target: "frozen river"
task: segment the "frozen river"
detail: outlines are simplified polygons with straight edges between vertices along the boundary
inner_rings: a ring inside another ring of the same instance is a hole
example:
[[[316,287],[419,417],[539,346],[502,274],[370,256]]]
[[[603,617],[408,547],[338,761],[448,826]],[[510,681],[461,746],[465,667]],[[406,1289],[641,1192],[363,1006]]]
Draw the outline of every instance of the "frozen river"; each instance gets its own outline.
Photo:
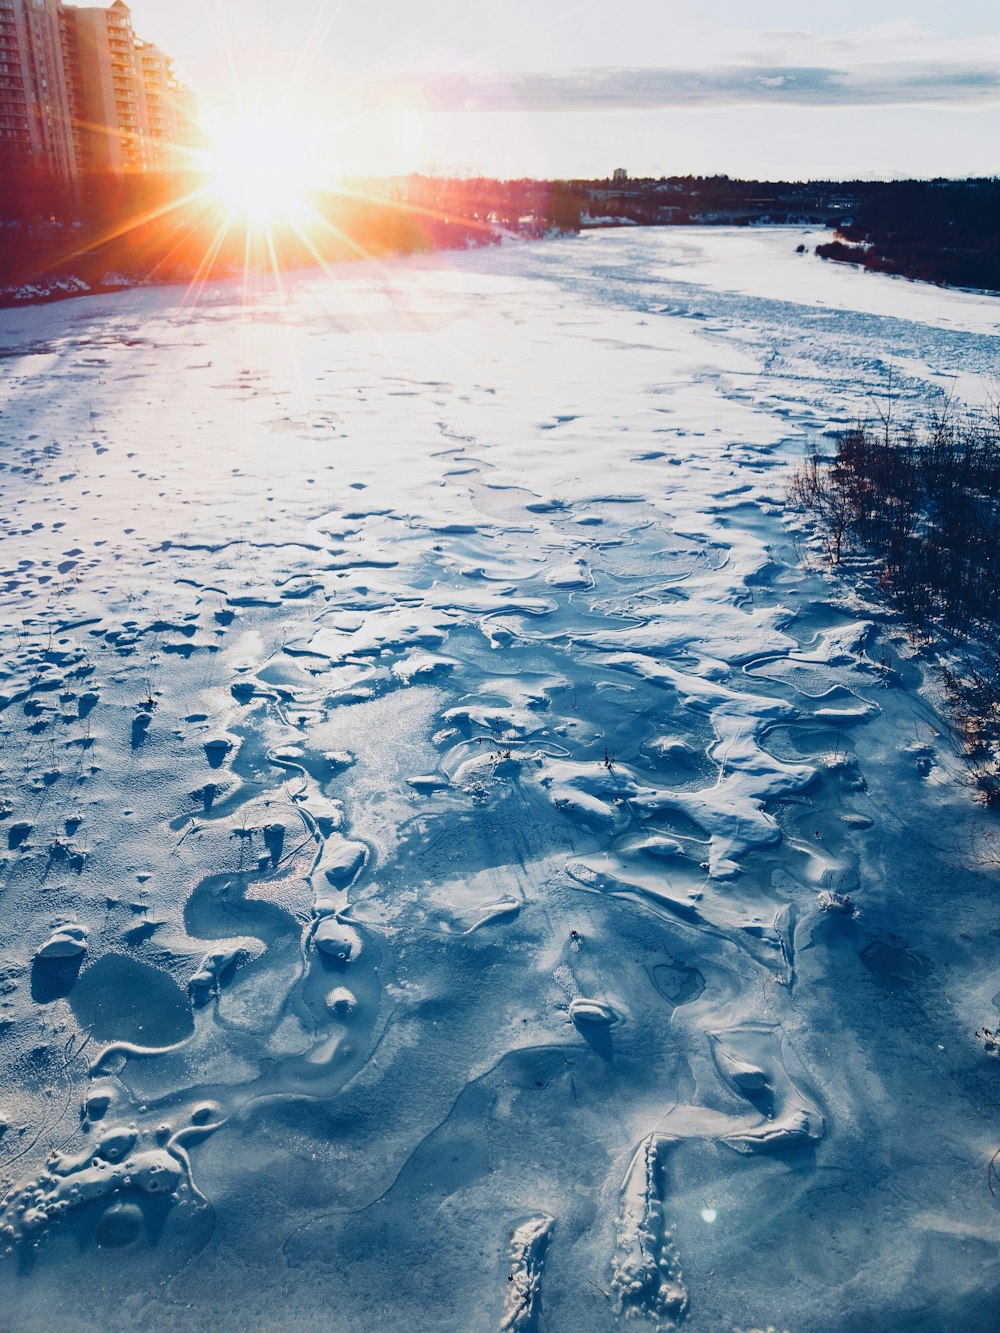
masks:
[[[900,626],[875,616],[819,568],[806,526],[783,506],[788,467],[892,385],[903,413],[942,391],[975,400],[999,364],[1000,300],[864,274],[796,254],[799,230],[635,230],[284,278],[281,290],[155,289],[0,314],[0,620],[0,1190],[0,1327],[7,1332],[131,1329],[583,1333],[618,1328],[908,1333],[998,1327],[998,1213],[986,1168],[1000,1141],[1000,1069],[973,1035],[997,1024],[997,827],[975,803],[930,680]]]

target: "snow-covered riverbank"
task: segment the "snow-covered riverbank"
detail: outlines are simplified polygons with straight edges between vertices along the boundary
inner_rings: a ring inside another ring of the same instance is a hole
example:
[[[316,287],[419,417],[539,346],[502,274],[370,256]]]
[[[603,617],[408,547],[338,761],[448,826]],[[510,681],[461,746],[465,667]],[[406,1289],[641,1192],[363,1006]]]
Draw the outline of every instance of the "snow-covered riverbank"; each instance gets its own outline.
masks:
[[[0,946],[0,1175],[6,1183],[2,1326],[12,1329],[604,1330],[617,1324],[699,1330],[987,1329],[995,1322],[997,1212],[985,1175],[1000,1134],[1000,1071],[972,1035],[996,1019],[994,826],[975,804],[912,654],[802,562],[809,546],[782,504],[785,470],[823,432],[849,421],[886,382],[917,403],[933,384],[973,397],[998,360],[1000,301],[854,273],[794,253],[802,232],[672,229],[613,233],[295,277],[243,304],[239,283],[210,285],[193,307],[173,288],[0,314],[3,626]]]

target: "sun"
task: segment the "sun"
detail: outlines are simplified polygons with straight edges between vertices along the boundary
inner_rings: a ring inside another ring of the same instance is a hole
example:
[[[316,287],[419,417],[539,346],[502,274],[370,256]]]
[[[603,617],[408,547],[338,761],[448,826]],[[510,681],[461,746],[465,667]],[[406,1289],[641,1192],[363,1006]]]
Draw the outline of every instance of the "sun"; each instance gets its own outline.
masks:
[[[310,211],[310,195],[323,186],[327,174],[321,138],[312,123],[274,112],[249,115],[211,127],[210,144],[203,157],[207,193],[220,204],[231,222],[262,227],[301,221]]]

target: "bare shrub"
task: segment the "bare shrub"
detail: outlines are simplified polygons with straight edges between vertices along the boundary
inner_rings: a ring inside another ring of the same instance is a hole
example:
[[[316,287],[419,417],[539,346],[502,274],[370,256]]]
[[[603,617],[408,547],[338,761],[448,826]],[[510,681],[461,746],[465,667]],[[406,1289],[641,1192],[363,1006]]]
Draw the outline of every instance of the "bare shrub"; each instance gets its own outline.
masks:
[[[983,412],[959,415],[950,399],[945,399],[921,429],[893,420],[890,406],[877,410],[874,422],[861,423],[841,434],[833,456],[810,455],[790,480],[787,499],[810,513],[819,525],[830,565],[840,565],[848,549],[867,556],[877,589],[908,621],[911,638],[937,654],[962,737],[972,778],[984,802],[1000,809],[1000,404],[992,399]]]

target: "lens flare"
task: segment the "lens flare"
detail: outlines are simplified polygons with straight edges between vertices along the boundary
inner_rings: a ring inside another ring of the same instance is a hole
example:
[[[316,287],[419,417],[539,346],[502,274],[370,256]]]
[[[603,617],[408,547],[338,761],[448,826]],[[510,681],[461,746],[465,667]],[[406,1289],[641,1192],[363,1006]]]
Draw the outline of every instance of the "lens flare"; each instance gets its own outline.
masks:
[[[211,128],[211,146],[205,151],[204,166],[209,194],[218,201],[233,221],[264,227],[300,221],[308,214],[310,193],[321,187],[326,176],[321,137],[308,121],[273,113],[249,115]]]

